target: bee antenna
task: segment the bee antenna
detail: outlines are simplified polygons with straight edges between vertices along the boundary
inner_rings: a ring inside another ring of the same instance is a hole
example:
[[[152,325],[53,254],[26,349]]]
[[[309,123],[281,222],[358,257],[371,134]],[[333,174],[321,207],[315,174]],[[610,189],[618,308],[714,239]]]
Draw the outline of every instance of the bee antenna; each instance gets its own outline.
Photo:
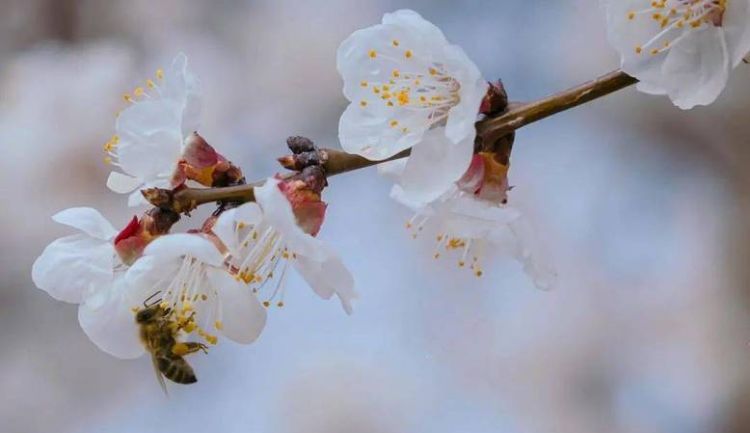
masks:
[[[149,304],[149,300],[150,301],[155,297],[161,293],[161,291],[157,291],[146,299],[143,303],[144,307],[147,307],[155,305],[161,302],[163,300],[160,298]]]

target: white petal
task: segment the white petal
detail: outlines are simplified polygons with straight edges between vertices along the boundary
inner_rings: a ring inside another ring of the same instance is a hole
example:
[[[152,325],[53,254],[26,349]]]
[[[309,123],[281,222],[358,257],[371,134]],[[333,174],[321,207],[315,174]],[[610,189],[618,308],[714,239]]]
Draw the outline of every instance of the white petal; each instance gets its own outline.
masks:
[[[424,110],[413,112],[410,116],[404,115],[400,117],[398,113],[394,112],[387,116],[367,108],[362,108],[358,102],[353,102],[346,109],[339,121],[339,138],[342,148],[349,153],[357,154],[372,160],[381,160],[391,157],[399,152],[412,146],[421,140],[429,125],[425,120],[428,113]],[[396,117],[407,130],[404,134],[402,128],[393,128],[389,126],[389,121]]]
[[[163,100],[147,100],[138,102],[121,112],[116,123],[116,128],[120,141],[115,150],[120,167],[124,172],[147,182],[161,175],[170,175],[181,155],[182,141],[180,107]]]
[[[129,193],[142,185],[142,181],[140,179],[117,172],[112,171],[109,176],[106,184],[108,188],[114,192],[119,193]]]
[[[231,252],[236,252],[239,248],[237,232],[237,223],[241,222],[247,225],[256,225],[260,223],[262,219],[262,212],[258,204],[250,202],[242,205],[237,208],[231,209],[222,213],[217,220],[212,230],[216,235],[229,250]]]
[[[482,101],[487,92],[488,84],[481,74],[477,66],[472,62],[461,48],[455,45],[445,46],[446,66],[449,74],[455,78],[461,83],[460,96],[460,103],[450,109],[445,135],[456,144],[466,139],[473,141],[476,135],[476,123]]]
[[[179,53],[175,58],[170,68],[165,72],[164,83],[161,88],[162,92],[162,97],[175,104],[178,109],[180,120],[180,129],[182,137],[186,137],[190,133],[198,130],[201,107],[200,92],[200,84],[197,78],[189,69],[187,56],[183,53]]]
[[[94,238],[102,240],[108,240],[112,238],[117,234],[117,230],[112,226],[110,222],[99,213],[96,209],[85,207],[77,207],[63,210],[52,216],[52,218],[55,222],[73,227],[85,233]]]
[[[293,263],[296,269],[310,286],[317,295],[324,299],[330,299],[332,295],[336,294],[340,300],[342,306],[347,314],[352,314],[352,309],[351,302],[359,296],[354,290],[354,280],[351,274],[343,264],[338,256],[326,245],[319,241],[318,248],[324,252],[322,260],[317,260],[302,256],[298,256]]]
[[[266,311],[257,298],[248,287],[240,283],[226,272],[222,270],[212,269],[207,274],[212,286],[217,290],[220,306],[220,316],[222,323],[222,334],[233,341],[244,344],[252,343],[259,337],[266,323]]]
[[[411,155],[408,160],[403,174],[399,182],[410,202],[419,202],[428,203],[438,198],[451,188],[457,180],[461,178],[468,168],[471,162],[474,146],[474,141],[473,137],[456,144],[452,143],[439,128],[428,132],[425,136],[424,140],[413,147]]]
[[[78,315],[80,326],[90,339],[103,351],[113,356],[124,359],[130,359],[139,357],[145,352],[138,336],[138,329],[132,312],[125,296],[126,286],[121,283],[117,283],[103,292],[106,297],[100,305],[94,306],[86,302],[82,303],[79,307]]]
[[[171,261],[177,258],[188,255],[206,264],[213,266],[221,266],[223,262],[224,258],[213,243],[200,235],[196,234],[177,233],[159,237],[148,245],[144,251],[144,255],[151,256],[155,258],[158,262],[165,261]]]
[[[298,255],[305,256],[312,258],[319,257],[321,253],[317,248],[314,238],[305,232],[298,226],[290,203],[278,187],[278,180],[270,178],[262,186],[254,188],[256,201],[261,208],[263,213],[264,221],[271,225],[281,233],[290,250]]]
[[[124,283],[128,288],[127,292],[123,296],[128,307],[141,307],[146,299],[165,288],[176,276],[183,262],[182,258],[178,257],[168,260],[159,260],[154,256],[143,256],[136,261],[127,271],[123,279]]]
[[[697,105],[707,105],[715,101],[726,85],[729,77],[729,60],[723,32],[720,28],[710,27],[690,34],[680,43],[672,47],[662,67],[662,73],[669,78],[668,93],[674,104],[683,109],[690,109]]]
[[[404,172],[407,162],[407,158],[403,158],[379,164],[376,166],[379,174],[392,181],[396,182]]]
[[[517,259],[523,264],[524,270],[531,279],[537,288],[543,290],[549,290],[553,288],[557,279],[557,273],[545,257],[545,251],[538,239],[533,227],[524,218],[518,218],[510,223],[510,229],[516,237],[518,242]]]
[[[741,63],[743,58],[750,52],[750,1],[746,0],[734,0],[728,2],[727,8],[724,15],[723,22],[727,46],[730,57],[730,66],[735,67]]]
[[[48,245],[32,266],[32,279],[37,287],[47,292],[54,298],[61,301],[73,303],[80,303],[90,294],[102,287],[110,286],[113,278],[114,250],[111,243],[81,235],[73,235],[56,240]]]

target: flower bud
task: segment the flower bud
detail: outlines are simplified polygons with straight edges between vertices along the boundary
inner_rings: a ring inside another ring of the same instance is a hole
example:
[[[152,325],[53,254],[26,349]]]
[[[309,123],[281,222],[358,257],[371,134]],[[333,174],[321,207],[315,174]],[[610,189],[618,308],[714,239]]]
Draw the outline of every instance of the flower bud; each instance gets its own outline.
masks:
[[[486,94],[482,100],[479,112],[485,115],[494,115],[499,114],[506,110],[508,106],[508,95],[500,79],[499,81],[489,83],[489,86]]]
[[[179,219],[179,215],[171,211],[157,208],[153,208],[147,211],[139,220],[135,215],[128,224],[114,239],[114,247],[123,262],[129,265],[136,261],[142,254],[148,244],[157,237],[168,233],[171,228]]]
[[[322,188],[320,185],[320,179],[314,180],[311,188],[308,183],[300,178],[293,178],[279,182],[278,187],[290,203],[296,219],[297,223],[303,231],[313,236],[317,235],[323,223],[327,206],[322,200],[320,192]],[[318,167],[309,167],[304,170],[317,169],[323,171]],[[309,174],[307,179],[314,179],[316,176]]]
[[[316,147],[312,141],[308,138],[300,136],[295,136],[287,138],[287,144],[289,148],[294,154],[298,154],[304,152],[310,152],[316,150]]]

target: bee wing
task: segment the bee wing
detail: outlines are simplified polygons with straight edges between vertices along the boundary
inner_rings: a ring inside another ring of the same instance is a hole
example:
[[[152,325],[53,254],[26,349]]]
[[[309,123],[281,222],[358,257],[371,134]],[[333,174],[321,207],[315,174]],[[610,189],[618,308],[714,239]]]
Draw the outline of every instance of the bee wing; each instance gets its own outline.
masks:
[[[167,398],[169,396],[163,374],[161,372],[158,366],[158,362],[156,356],[151,355],[151,358],[155,373],[158,381],[164,393]]]

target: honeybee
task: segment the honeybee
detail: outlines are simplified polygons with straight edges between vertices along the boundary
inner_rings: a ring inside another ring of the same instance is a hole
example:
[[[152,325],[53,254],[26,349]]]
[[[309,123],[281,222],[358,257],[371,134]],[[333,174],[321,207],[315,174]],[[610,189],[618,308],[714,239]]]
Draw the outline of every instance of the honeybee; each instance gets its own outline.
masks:
[[[160,299],[150,304],[146,303],[159,293],[158,292],[144,301],[144,308],[137,312],[135,319],[140,331],[140,338],[146,349],[150,354],[157,378],[162,388],[166,394],[166,385],[164,381],[164,377],[176,383],[183,384],[189,384],[197,382],[194,371],[184,358],[185,355],[199,351],[207,352],[207,346],[201,343],[193,342],[179,342],[177,338],[179,333],[192,319],[181,322],[174,319],[173,309],[163,305]]]

